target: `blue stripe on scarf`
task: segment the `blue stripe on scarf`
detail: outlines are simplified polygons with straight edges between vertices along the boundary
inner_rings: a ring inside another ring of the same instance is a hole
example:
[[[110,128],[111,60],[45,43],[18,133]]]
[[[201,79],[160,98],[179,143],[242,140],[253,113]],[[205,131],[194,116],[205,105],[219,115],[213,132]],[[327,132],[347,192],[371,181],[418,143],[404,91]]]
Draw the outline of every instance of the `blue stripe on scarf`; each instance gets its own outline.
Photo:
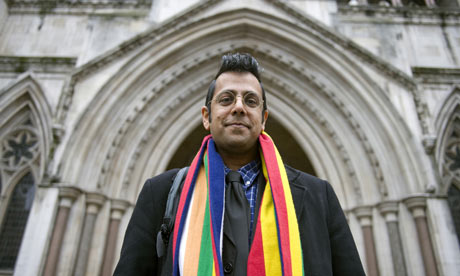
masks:
[[[210,206],[212,223],[213,231],[214,243],[216,247],[217,258],[219,263],[218,266],[220,271],[220,275],[223,275],[223,267],[220,249],[221,245],[221,237],[223,218],[225,185],[224,164],[221,157],[216,151],[214,142],[211,138],[208,142],[209,177],[210,187],[209,191],[210,199]]]

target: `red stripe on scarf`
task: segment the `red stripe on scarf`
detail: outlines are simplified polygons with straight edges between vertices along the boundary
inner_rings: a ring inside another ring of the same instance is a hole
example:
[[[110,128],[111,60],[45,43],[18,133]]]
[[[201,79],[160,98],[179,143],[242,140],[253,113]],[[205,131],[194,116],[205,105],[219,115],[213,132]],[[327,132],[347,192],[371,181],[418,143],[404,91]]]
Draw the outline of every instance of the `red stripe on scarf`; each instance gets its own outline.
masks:
[[[279,166],[284,166],[284,164],[278,164],[276,158],[276,152],[270,138],[263,134],[260,134],[259,139],[264,157],[274,157],[272,158],[265,158],[267,170],[276,210],[275,210],[278,223],[278,233],[280,241],[280,253],[282,257],[283,275],[288,276],[292,276],[292,269],[290,252],[289,227],[287,213],[287,208],[285,200],[284,189],[283,189],[281,176],[279,170]]]
[[[257,222],[256,231],[254,235],[254,239],[251,248],[248,258],[247,271],[247,275],[266,275],[265,266],[265,262],[263,248],[260,217],[260,213],[259,213]]]

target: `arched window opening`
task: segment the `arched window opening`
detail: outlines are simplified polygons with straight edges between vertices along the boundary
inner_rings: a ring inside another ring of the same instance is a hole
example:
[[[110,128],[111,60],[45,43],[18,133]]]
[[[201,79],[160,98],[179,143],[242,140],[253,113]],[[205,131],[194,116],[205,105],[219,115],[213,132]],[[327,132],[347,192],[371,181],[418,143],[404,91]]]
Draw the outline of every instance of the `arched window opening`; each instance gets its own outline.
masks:
[[[457,236],[459,243],[459,247],[460,245],[460,189],[454,185],[451,185],[451,186],[448,191],[448,201],[452,216],[454,223]]]
[[[11,271],[14,269],[15,263],[17,258],[27,222],[34,198],[35,190],[35,182],[32,174],[30,172],[23,176],[14,189],[9,202],[0,232],[0,270]]]

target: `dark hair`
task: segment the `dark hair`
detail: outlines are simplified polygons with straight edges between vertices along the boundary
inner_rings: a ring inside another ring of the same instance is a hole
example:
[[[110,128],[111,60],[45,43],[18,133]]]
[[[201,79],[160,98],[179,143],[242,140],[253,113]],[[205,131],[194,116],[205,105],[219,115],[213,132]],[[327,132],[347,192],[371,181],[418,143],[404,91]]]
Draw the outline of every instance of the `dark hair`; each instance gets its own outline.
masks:
[[[245,53],[242,54],[238,53],[228,54],[222,56],[221,62],[221,66],[213,81],[211,83],[208,89],[206,100],[205,104],[208,110],[209,117],[209,121],[211,121],[211,101],[213,97],[216,83],[216,79],[223,73],[228,72],[247,72],[253,74],[257,79],[261,87],[262,93],[263,102],[262,119],[263,121],[263,114],[267,108],[265,92],[259,75],[262,70],[257,61],[254,57],[249,54]]]

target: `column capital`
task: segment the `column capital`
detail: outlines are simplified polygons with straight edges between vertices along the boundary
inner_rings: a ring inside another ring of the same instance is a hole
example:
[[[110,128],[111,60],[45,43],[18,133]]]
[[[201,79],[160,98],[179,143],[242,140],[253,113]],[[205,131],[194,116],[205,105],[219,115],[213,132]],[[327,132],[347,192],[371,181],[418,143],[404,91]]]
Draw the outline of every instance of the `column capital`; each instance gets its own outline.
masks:
[[[89,204],[93,204],[99,206],[100,206],[105,202],[106,198],[104,195],[98,193],[94,193],[91,192],[87,193],[86,194],[86,203]]]
[[[409,210],[411,211],[414,218],[420,217],[424,217],[425,215],[426,202],[427,196],[425,195],[414,195],[404,199],[404,202]]]
[[[359,219],[367,217],[372,217],[372,206],[371,206],[365,205],[367,206],[359,206],[354,208],[353,211],[355,214]]]
[[[60,186],[59,189],[59,197],[62,198],[67,198],[73,201],[74,200],[81,194],[81,190],[75,187],[69,186]]]
[[[385,201],[378,204],[378,208],[380,212],[384,215],[387,213],[398,213],[399,209],[398,207],[400,202],[393,200],[390,201]]]
[[[427,196],[424,194],[420,194],[422,195],[416,195],[405,198],[403,201],[405,203],[409,210],[411,210],[417,208],[425,208],[426,206],[426,202]]]
[[[91,193],[91,192],[86,194],[86,201],[87,209],[87,213],[97,213],[99,209],[104,203],[106,199],[107,198],[103,195],[98,193]]]
[[[117,199],[112,199],[111,202],[111,209],[123,212],[130,206],[130,202],[125,200]]]
[[[398,207],[399,203],[398,201],[386,201],[379,204],[378,203],[378,208],[380,212],[387,222],[398,221],[397,216],[399,209]]]
[[[372,206],[360,206],[355,208],[354,207],[353,211],[357,217],[361,226],[362,227],[371,226],[372,224]]]

